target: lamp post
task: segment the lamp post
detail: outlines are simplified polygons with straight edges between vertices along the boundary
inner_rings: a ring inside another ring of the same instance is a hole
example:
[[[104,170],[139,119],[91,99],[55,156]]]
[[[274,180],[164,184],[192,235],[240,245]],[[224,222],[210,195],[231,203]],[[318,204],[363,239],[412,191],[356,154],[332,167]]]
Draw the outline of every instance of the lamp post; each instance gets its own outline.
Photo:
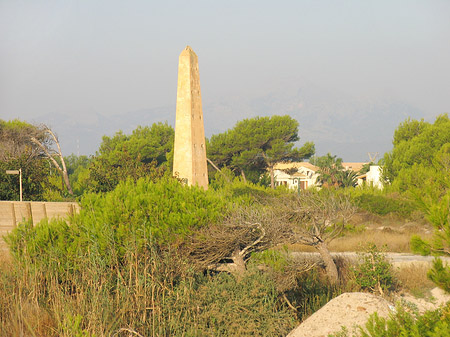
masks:
[[[22,170],[20,169],[18,170],[6,170],[6,174],[13,175],[19,175],[20,194],[20,201],[22,202]]]

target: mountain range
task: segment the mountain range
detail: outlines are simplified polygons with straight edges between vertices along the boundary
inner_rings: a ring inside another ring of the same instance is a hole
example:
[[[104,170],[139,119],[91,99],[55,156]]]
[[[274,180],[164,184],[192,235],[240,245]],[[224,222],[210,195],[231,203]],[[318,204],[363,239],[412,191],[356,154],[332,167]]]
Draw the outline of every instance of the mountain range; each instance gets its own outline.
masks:
[[[300,145],[306,141],[313,141],[316,145],[316,155],[323,155],[329,152],[348,162],[365,162],[369,160],[368,153],[378,152],[378,158],[391,149],[393,134],[399,123],[408,118],[420,118],[424,116],[420,110],[403,102],[392,100],[377,100],[366,98],[357,98],[339,93],[332,93],[310,86],[285,88],[252,97],[234,97],[223,100],[209,101],[203,102],[203,109],[206,137],[223,132],[232,127],[240,120],[257,116],[289,115],[299,122]],[[71,153],[89,155],[95,154],[101,142],[103,135],[113,136],[119,129],[128,134],[139,125],[150,125],[156,122],[167,122],[174,127],[175,115],[175,104],[173,105],[126,112],[114,115],[100,113],[69,115],[63,113],[43,115],[31,122],[47,124],[58,134],[63,151],[67,155]]]

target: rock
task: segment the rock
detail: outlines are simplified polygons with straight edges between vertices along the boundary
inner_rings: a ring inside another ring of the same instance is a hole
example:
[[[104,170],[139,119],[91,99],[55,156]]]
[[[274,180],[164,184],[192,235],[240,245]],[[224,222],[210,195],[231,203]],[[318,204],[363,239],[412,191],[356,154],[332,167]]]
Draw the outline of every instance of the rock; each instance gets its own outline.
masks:
[[[328,334],[340,331],[342,326],[345,326],[350,332],[359,325],[363,327],[372,313],[377,312],[380,317],[388,317],[394,307],[390,302],[378,296],[367,293],[356,292],[354,293],[345,293],[333,299],[308,318],[289,334],[288,337],[326,337]]]

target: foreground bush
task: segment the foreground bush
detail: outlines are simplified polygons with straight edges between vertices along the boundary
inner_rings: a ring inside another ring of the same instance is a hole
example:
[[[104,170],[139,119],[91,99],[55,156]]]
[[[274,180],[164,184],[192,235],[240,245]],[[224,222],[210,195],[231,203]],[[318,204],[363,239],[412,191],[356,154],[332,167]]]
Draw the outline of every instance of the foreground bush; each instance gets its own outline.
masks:
[[[194,267],[181,252],[185,238],[196,229],[213,224],[226,215],[230,203],[216,192],[181,185],[177,180],[168,178],[157,182],[144,179],[120,183],[113,192],[87,195],[82,199],[82,211],[68,222],[61,220],[41,223],[34,227],[29,223],[20,224],[7,238],[16,263],[0,274],[0,306],[2,310],[0,335],[35,336],[106,336],[136,333],[146,336],[234,336],[270,336],[285,335],[293,326],[293,316],[279,300],[273,280],[259,273],[248,271],[238,280],[229,274],[207,275],[196,272]]]
[[[28,258],[40,267],[58,268],[68,272],[76,268],[76,260],[78,255],[82,256],[86,251],[97,255],[106,264],[114,263],[114,259],[121,259],[131,243],[139,250],[151,243],[165,244],[183,241],[184,237],[195,229],[218,221],[227,211],[228,202],[213,191],[204,191],[199,188],[183,186],[176,179],[166,178],[154,183],[148,179],[141,179],[136,182],[130,180],[119,184],[114,191],[102,194],[88,194],[81,201],[82,211],[70,220],[71,225],[62,220],[53,220],[49,223],[45,222],[33,227],[29,224],[20,224],[7,238],[12,253],[17,259]]]
[[[85,266],[76,273],[65,275],[61,272],[44,272],[28,263],[2,269],[0,276],[0,336],[128,336],[130,331],[135,335],[156,336],[285,336],[294,326],[293,315],[278,301],[274,283],[266,276],[257,272],[248,272],[239,281],[229,274],[207,275],[194,273],[187,262],[174,251],[166,251],[149,246],[137,253],[137,247],[130,246],[122,261],[106,266],[97,253],[90,252],[77,259]]]
[[[387,259],[384,253],[379,250],[375,244],[370,243],[363,253],[359,253],[359,262],[356,266],[352,268],[353,277],[356,284],[364,291],[369,291],[383,296],[385,291],[392,290],[396,287],[396,282],[391,264]]]

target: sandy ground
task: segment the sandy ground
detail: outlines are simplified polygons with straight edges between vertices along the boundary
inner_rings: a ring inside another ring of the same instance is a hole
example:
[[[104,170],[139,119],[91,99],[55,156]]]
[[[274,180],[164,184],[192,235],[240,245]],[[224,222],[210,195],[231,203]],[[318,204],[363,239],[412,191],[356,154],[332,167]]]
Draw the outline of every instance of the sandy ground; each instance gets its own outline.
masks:
[[[381,297],[372,294],[359,292],[351,293],[345,293],[333,299],[308,318],[289,334],[288,337],[327,337],[329,333],[340,332],[343,325],[351,332],[357,332],[356,326],[363,326],[371,314],[377,312],[380,317],[388,317],[395,309],[395,305],[399,303],[407,308],[415,307],[421,313],[427,310],[433,310],[450,300],[450,296],[440,289],[436,288],[431,291],[432,297],[430,300],[418,299],[410,295],[399,295],[395,300],[395,304]]]

